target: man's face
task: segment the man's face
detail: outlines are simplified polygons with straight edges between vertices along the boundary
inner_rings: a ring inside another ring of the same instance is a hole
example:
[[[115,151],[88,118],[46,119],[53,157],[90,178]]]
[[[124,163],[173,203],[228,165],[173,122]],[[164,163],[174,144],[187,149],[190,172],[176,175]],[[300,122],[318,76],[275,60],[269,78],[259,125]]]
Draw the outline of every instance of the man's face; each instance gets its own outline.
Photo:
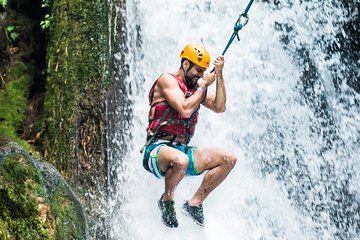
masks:
[[[206,69],[206,68],[201,67],[195,64],[191,67],[190,65],[189,68],[191,68],[187,70],[185,74],[185,79],[188,86],[186,87],[190,88],[194,88],[195,87],[198,80],[203,77],[204,73]]]

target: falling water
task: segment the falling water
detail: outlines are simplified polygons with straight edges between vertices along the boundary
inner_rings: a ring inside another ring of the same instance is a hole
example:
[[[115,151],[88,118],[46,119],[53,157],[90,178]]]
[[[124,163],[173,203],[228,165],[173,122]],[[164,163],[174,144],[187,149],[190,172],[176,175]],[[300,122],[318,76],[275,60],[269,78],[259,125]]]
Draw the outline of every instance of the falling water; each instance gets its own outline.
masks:
[[[139,150],[144,143],[148,109],[147,94],[154,80],[163,72],[175,72],[180,65],[179,52],[187,42],[199,42],[205,45],[213,57],[221,53],[233,31],[234,24],[239,14],[245,9],[247,2],[234,0],[220,1],[211,0],[201,1],[184,0],[180,1],[160,0],[156,1],[128,0],[126,4],[127,53],[126,57],[129,73],[124,83],[128,91],[127,97],[131,103],[128,138],[126,144],[128,153],[121,152],[120,158],[113,159],[117,167],[116,197],[112,198],[111,239],[302,239],[360,239],[360,107],[360,95],[353,86],[359,76],[359,59],[350,59],[341,50],[349,36],[344,26],[358,15],[356,4],[348,1],[294,1],[255,1],[249,12],[250,21],[240,32],[240,43],[236,39],[226,54],[224,73],[227,90],[227,112],[217,115],[202,107],[200,114],[200,123],[191,144],[199,146],[219,146],[234,152],[238,157],[238,163],[228,177],[204,202],[206,225],[203,229],[179,212],[182,203],[191,197],[201,182],[203,176],[185,178],[177,188],[175,199],[179,225],[178,229],[169,229],[161,223],[157,201],[164,190],[164,180],[158,180],[143,169]],[[113,144],[123,145],[114,134]],[[123,132],[115,127],[109,131]]]

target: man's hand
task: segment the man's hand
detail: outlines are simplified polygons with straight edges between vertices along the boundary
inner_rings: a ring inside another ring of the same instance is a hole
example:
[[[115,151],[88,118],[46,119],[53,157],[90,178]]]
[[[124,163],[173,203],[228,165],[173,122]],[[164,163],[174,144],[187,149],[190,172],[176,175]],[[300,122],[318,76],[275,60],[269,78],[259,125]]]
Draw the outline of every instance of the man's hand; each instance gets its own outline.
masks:
[[[224,56],[219,56],[214,60],[215,72],[216,73],[221,73],[224,66]]]
[[[214,82],[216,78],[215,79],[215,74],[220,75],[222,75],[222,70],[224,66],[224,56],[219,56],[214,60],[215,72],[209,73],[205,73],[203,79],[204,80],[199,83],[199,87],[205,87],[205,88],[209,86]]]
[[[211,76],[216,79],[216,90],[215,94],[212,93],[208,93],[205,100],[204,105],[215,112],[218,113],[224,112],[226,109],[226,93],[222,70],[224,66],[224,58],[223,56],[219,56],[214,60],[215,70]],[[204,83],[205,81],[205,76],[204,78]],[[215,74],[216,74],[216,78],[215,78]]]
[[[203,77],[203,81],[199,84],[199,87],[205,87],[205,88],[211,85],[215,80],[215,73],[205,73]]]

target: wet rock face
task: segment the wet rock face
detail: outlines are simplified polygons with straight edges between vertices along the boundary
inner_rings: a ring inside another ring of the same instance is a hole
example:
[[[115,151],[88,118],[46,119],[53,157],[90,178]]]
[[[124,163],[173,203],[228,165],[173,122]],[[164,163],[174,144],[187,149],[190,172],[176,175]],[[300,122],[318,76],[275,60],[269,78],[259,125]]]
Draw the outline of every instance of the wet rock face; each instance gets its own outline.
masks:
[[[47,163],[33,159],[30,155],[23,151],[19,145],[5,138],[0,136],[0,239],[87,239],[87,222],[81,205],[70,187],[56,169],[51,165]]]

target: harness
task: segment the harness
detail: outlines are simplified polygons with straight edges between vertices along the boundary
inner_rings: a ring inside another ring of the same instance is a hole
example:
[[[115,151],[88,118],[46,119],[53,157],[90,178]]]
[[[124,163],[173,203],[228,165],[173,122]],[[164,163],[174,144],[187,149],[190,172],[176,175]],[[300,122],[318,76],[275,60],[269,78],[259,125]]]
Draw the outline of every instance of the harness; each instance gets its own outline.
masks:
[[[149,112],[148,119],[149,124],[146,130],[149,134],[147,138],[147,142],[140,151],[142,153],[144,149],[148,147],[152,142],[155,142],[159,139],[164,137],[171,136],[170,144],[172,144],[178,135],[185,136],[185,146],[189,143],[191,138],[194,134],[196,125],[198,121],[198,113],[200,106],[195,110],[189,118],[184,118],[173,108],[165,101],[156,103],[153,103],[153,97],[155,86],[157,83],[157,79],[153,85],[148,95],[150,108]],[[188,89],[182,80],[175,75],[171,74],[177,81],[181,90],[183,91],[186,98],[191,96],[197,89]]]

